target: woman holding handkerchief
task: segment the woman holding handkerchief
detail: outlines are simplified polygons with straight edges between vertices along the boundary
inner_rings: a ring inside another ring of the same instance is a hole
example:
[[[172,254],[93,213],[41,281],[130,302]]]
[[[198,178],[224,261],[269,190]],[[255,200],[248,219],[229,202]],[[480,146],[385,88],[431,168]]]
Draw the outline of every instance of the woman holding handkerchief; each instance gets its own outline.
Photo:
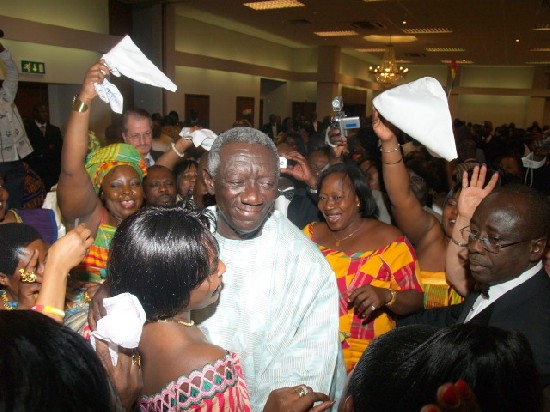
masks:
[[[101,84],[110,70],[101,59],[87,71],[80,93],[74,97],[71,113],[68,123],[62,151],[61,170],[57,191],[58,202],[64,221],[70,224],[85,223],[91,231],[95,241],[81,264],[76,268],[72,277],[72,287],[67,296],[71,306],[77,311],[83,307],[95,291],[94,286],[102,283],[106,276],[105,268],[108,256],[109,245],[116,228],[123,219],[131,215],[141,208],[144,200],[142,185],[142,180],[146,172],[145,162],[138,151],[132,146],[127,144],[113,144],[87,154],[89,121],[92,101],[97,97],[96,84]]]

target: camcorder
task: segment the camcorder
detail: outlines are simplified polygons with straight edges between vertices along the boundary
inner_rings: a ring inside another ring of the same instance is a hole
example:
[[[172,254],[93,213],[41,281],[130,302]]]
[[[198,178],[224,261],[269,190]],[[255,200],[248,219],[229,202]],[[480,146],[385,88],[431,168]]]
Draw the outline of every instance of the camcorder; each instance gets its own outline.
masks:
[[[331,124],[331,128],[336,128],[340,130],[342,136],[347,137],[347,131],[351,129],[355,129],[360,128],[360,118],[356,116],[357,117],[347,117],[343,109],[343,103],[342,96],[337,96],[333,98],[331,105],[335,113],[332,119]]]

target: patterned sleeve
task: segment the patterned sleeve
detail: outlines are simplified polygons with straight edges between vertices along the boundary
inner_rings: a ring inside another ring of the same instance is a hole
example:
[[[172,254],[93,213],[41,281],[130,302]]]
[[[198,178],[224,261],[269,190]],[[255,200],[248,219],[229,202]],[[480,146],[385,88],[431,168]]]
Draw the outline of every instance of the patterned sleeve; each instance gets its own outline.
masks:
[[[0,59],[4,62],[5,68],[5,78],[4,82],[2,86],[3,96],[8,102],[12,103],[15,99],[17,93],[18,85],[18,70],[16,65],[8,49],[6,49],[0,53]]]
[[[423,292],[420,282],[420,268],[414,248],[405,236],[401,236],[390,244],[382,256],[384,262],[391,272],[391,287],[398,290],[415,290],[419,292]]]

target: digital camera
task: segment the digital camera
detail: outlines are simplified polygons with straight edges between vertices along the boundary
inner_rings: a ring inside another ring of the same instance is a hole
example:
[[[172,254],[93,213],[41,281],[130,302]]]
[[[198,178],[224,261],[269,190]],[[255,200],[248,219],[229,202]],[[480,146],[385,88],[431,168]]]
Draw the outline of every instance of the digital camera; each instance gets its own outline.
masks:
[[[343,109],[343,103],[342,96],[337,96],[333,98],[331,105],[335,113],[332,119],[331,123],[331,127],[339,129],[343,136],[347,136],[347,131],[351,129],[355,129],[360,128],[360,118],[356,116],[357,117],[347,117]]]

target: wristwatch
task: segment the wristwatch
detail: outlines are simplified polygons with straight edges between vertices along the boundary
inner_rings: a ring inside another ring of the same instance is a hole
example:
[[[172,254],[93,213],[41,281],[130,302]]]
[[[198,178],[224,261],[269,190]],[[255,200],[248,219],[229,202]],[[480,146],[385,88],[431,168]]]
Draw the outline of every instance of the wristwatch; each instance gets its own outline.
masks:
[[[88,109],[88,105],[84,103],[79,99],[79,95],[77,94],[76,94],[73,99],[72,110],[80,113],[84,112]]]

